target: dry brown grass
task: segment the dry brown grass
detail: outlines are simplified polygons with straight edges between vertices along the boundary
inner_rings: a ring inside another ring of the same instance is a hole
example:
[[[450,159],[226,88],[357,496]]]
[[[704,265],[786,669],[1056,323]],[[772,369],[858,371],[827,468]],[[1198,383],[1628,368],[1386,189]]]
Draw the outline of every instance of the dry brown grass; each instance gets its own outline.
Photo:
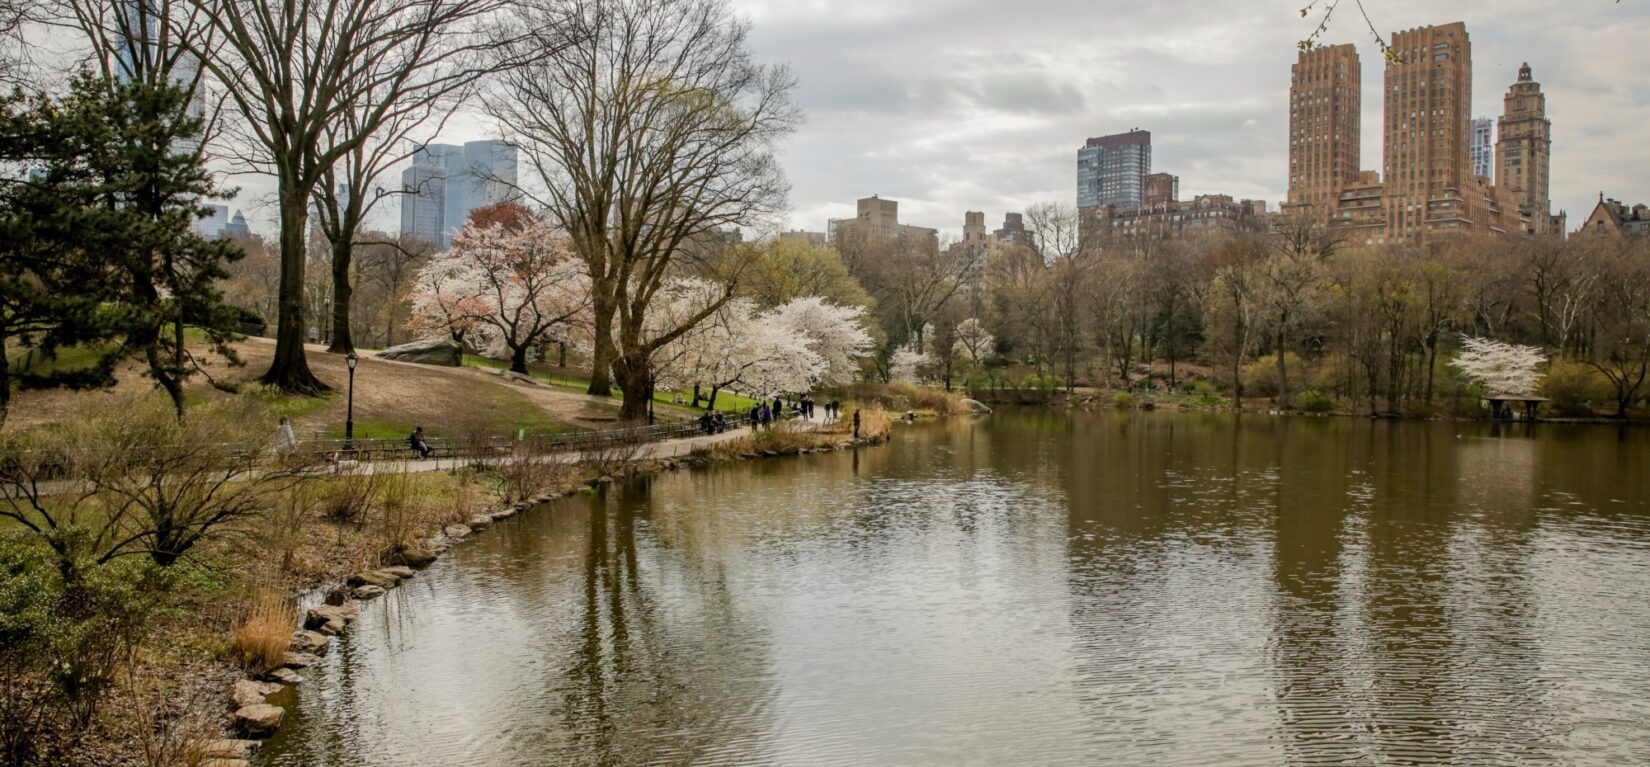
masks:
[[[291,602],[278,595],[265,593],[255,600],[245,617],[235,628],[232,635],[230,647],[237,661],[251,672],[260,673],[279,666],[290,646],[291,636],[298,623],[297,610]]]
[[[857,383],[845,387],[846,398],[857,405],[894,412],[914,411],[920,414],[943,415],[958,415],[971,413],[970,409],[963,404],[964,394],[901,382],[886,383]],[[845,407],[845,412],[851,413],[851,409]]]

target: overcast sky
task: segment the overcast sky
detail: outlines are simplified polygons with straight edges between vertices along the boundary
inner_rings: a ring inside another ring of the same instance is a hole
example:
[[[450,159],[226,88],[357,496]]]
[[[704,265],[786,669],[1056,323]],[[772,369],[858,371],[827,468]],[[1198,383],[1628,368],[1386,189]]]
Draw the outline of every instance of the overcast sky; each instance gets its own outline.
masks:
[[[800,82],[795,96],[808,121],[784,147],[783,157],[792,187],[788,227],[824,231],[828,218],[852,216],[856,199],[873,193],[900,201],[901,221],[958,233],[965,210],[983,210],[994,228],[1005,213],[1045,199],[1075,203],[1075,152],[1086,138],[1140,127],[1153,133],[1153,170],[1178,174],[1182,199],[1204,192],[1281,202],[1286,188],[1287,90],[1296,44],[1314,24],[1298,15],[1304,0],[1142,2],[1110,0],[731,0],[754,24],[752,44],[760,60],[791,65]],[[1372,20],[1383,32],[1464,20],[1473,44],[1474,114],[1495,117],[1521,62],[1529,61],[1546,94],[1553,127],[1552,192],[1555,208],[1568,209],[1572,228],[1589,212],[1599,192],[1631,202],[1650,202],[1650,4],[1643,0],[1366,0]],[[1357,44],[1364,68],[1362,167],[1379,170],[1382,59],[1348,0],[1323,42]],[[479,138],[486,125],[467,120],[452,124],[447,140]]]

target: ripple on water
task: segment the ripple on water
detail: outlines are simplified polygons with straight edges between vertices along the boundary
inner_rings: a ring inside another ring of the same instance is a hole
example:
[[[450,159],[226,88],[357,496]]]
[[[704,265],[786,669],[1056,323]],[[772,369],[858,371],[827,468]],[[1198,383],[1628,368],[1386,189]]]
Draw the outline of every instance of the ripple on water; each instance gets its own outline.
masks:
[[[1650,752],[1649,524],[1633,488],[1592,489],[1544,445],[1458,440],[1428,424],[1339,424],[1278,431],[1210,418],[1079,416],[1054,429],[1043,415],[1007,414],[976,423],[907,430],[891,448],[678,474],[559,503],[490,530],[367,610],[351,635],[314,672],[264,765],[1076,764],[1633,764]],[[1623,462],[1645,462],[1643,445],[1623,442]]]

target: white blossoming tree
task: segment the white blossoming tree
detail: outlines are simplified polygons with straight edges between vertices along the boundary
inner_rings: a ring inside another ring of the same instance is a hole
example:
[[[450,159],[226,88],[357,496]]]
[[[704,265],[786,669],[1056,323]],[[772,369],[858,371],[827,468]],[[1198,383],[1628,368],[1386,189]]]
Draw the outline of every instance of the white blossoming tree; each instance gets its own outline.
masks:
[[[794,299],[775,308],[767,314],[775,323],[786,327],[824,361],[825,370],[814,383],[836,384],[850,382],[859,368],[859,360],[873,351],[875,342],[863,326],[865,308],[857,306],[839,306],[816,296],[807,296]]]
[[[1547,361],[1539,348],[1506,343],[1478,337],[1464,336],[1462,340],[1462,351],[1452,364],[1461,370],[1465,376],[1483,385],[1489,394],[1527,396],[1534,392],[1543,375],[1535,369]]]
[[[955,353],[967,359],[972,368],[979,368],[992,352],[995,346],[995,339],[987,330],[983,322],[975,318],[970,318],[959,323],[955,331]]]
[[[830,363],[810,346],[808,339],[772,313],[759,313],[750,299],[738,298],[729,300],[692,328],[658,349],[652,359],[659,385],[671,390],[697,387],[710,390],[708,408],[713,408],[721,390],[734,390],[761,397],[808,390],[826,374]],[[671,328],[685,317],[695,316],[721,297],[722,287],[699,279],[683,279],[667,284],[655,298],[647,324]]]
[[[920,371],[932,364],[932,358],[926,353],[916,348],[915,344],[903,346],[896,350],[890,359],[889,368],[890,375],[894,380],[913,383],[919,382]]]
[[[509,359],[511,371],[526,374],[529,352],[554,340],[571,338],[574,327],[586,323],[590,305],[589,280],[581,262],[574,258],[564,236],[554,230],[546,221],[523,211],[521,216],[508,220],[468,225],[455,239],[453,248],[433,258],[419,274],[412,299],[414,328],[445,332],[474,346],[487,355]]]

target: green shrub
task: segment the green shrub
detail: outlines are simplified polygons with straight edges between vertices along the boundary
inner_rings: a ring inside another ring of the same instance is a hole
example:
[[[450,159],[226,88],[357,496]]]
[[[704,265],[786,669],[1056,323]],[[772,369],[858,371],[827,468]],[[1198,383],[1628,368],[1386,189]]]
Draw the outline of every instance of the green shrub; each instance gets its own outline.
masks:
[[[1301,411],[1311,413],[1328,413],[1335,409],[1336,403],[1333,398],[1313,389],[1306,389],[1296,394],[1293,403]]]
[[[64,763],[109,690],[117,670],[143,638],[150,617],[155,613],[167,582],[167,573],[144,557],[123,557],[101,564],[89,557],[60,555],[34,537],[14,533],[0,536],[0,684],[7,692],[0,696],[0,762],[10,765]],[[61,530],[64,551],[83,552],[90,536],[77,528]]]
[[[1588,364],[1555,358],[1549,364],[1541,386],[1541,394],[1551,400],[1550,406],[1560,415],[1575,417],[1594,416],[1596,403],[1613,404],[1613,393],[1607,380],[1595,369]]]
[[[1252,396],[1275,397],[1280,393],[1276,365],[1276,354],[1270,354],[1258,358],[1244,366],[1242,372],[1246,394]],[[1303,379],[1305,371],[1301,358],[1293,353],[1288,353],[1285,358],[1291,382],[1297,382]]]
[[[1134,407],[1134,398],[1131,393],[1124,391],[1119,391],[1114,394],[1113,399],[1114,406],[1119,409],[1130,409]]]

